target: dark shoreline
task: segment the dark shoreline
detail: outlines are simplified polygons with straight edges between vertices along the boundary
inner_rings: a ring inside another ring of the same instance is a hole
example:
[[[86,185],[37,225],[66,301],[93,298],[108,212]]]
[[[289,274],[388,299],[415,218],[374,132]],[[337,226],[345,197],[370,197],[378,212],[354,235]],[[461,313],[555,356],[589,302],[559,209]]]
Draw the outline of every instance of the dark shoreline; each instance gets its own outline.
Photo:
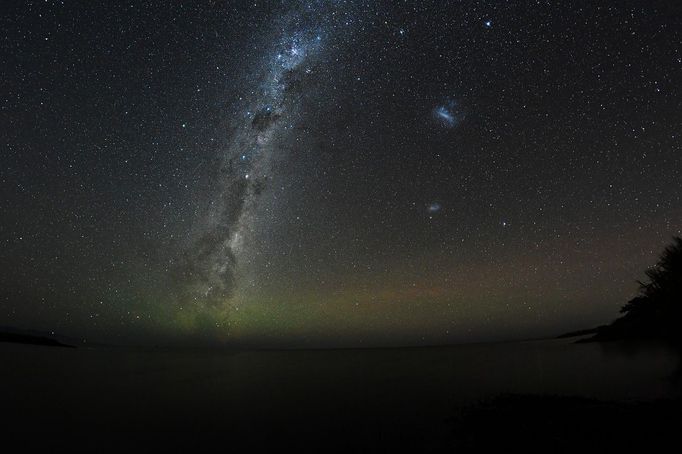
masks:
[[[568,396],[542,395],[500,395],[460,411],[457,417],[453,419],[453,442],[456,447],[464,449],[468,452],[487,452],[511,446],[523,447],[531,452],[569,452],[598,450],[608,452],[650,451],[655,447],[668,447],[677,443],[677,432],[682,425],[681,399],[677,397],[643,401],[617,401]]]
[[[69,348],[76,348],[75,346],[63,343],[55,339],[45,336],[27,334],[12,332],[0,332],[0,342],[45,346]]]

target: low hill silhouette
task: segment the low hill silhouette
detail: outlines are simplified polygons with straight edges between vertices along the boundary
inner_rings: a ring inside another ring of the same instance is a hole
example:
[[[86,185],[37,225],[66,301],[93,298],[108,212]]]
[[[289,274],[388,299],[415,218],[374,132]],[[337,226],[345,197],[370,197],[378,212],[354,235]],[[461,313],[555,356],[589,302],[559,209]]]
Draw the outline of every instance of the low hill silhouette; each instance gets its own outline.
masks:
[[[64,343],[46,334],[8,328],[0,328],[0,342],[4,342],[24,344],[61,347],[75,348],[75,346]]]

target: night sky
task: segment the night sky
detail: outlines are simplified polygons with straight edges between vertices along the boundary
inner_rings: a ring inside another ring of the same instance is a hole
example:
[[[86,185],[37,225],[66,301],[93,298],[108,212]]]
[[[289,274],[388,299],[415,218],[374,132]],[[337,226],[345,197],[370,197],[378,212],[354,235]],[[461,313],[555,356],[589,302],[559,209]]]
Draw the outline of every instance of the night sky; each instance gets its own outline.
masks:
[[[299,346],[432,344],[531,337],[604,323],[614,318],[665,244],[682,229],[682,3],[670,1],[314,1],[113,2],[53,1],[2,3],[0,65],[0,325],[36,329],[107,342],[225,342],[229,344]]]

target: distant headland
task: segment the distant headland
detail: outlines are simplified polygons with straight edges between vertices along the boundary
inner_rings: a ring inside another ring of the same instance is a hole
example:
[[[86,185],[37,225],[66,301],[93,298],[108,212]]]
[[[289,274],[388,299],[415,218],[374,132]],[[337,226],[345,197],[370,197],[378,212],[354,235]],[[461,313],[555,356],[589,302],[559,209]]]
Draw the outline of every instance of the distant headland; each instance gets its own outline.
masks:
[[[639,294],[625,305],[621,310],[622,315],[610,324],[564,334],[558,337],[565,338],[584,336],[592,336],[579,339],[578,342],[597,342],[621,340],[662,340],[682,346],[682,238],[674,237],[672,242],[661,254],[657,263],[646,271],[647,281],[639,282]]]
[[[16,343],[21,344],[71,348],[76,348],[75,346],[64,343],[47,334],[2,327],[0,330],[0,342]]]

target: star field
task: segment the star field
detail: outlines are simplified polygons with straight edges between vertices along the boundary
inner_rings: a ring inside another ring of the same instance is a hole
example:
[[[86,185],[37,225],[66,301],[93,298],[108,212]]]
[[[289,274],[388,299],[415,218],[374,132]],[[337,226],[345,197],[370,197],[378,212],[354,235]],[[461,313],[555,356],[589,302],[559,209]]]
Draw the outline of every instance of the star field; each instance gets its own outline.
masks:
[[[0,166],[0,325],[28,327],[111,341],[202,340],[284,345],[369,345],[438,343],[544,335],[607,321],[638,288],[635,280],[682,225],[682,9],[675,1],[590,2],[381,1],[309,1],[115,2],[13,2],[2,19]]]

